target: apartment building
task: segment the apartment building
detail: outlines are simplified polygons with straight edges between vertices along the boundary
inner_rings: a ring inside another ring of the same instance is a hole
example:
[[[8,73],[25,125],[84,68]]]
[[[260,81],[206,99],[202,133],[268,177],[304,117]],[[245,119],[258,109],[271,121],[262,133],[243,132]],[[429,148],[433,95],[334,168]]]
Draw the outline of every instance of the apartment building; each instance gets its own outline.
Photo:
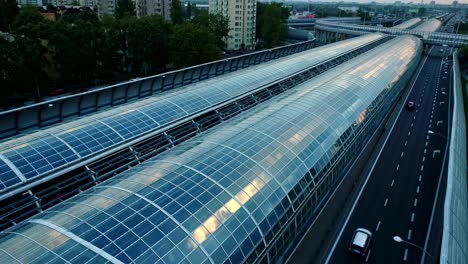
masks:
[[[166,20],[170,20],[170,13],[172,5],[172,0],[135,0],[135,5],[137,16],[140,17],[148,15],[159,15],[163,16]]]
[[[229,17],[229,28],[230,26],[229,38],[227,39],[225,48],[228,50],[238,50],[242,48],[249,49],[253,49],[255,45],[256,12],[256,0],[209,0],[209,12],[223,15]]]

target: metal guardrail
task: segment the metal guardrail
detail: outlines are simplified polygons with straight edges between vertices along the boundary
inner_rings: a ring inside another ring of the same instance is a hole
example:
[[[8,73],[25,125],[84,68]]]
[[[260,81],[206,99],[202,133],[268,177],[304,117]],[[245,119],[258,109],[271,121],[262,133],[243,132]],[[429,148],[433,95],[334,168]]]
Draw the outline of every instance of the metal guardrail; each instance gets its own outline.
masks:
[[[0,113],[0,140],[16,135],[26,130],[40,128],[99,111],[130,102],[159,93],[177,88],[241,69],[303,51],[311,48],[315,45],[313,39],[291,45],[267,50],[199,65],[144,78],[97,89],[80,94],[72,95]]]
[[[458,59],[458,51],[453,54],[454,65],[453,68],[453,87],[454,101],[451,132],[450,140],[447,185],[444,207],[444,219],[441,250],[439,263],[468,263],[468,204],[467,169],[467,151],[465,115],[462,89],[466,89],[466,87],[462,87]]]

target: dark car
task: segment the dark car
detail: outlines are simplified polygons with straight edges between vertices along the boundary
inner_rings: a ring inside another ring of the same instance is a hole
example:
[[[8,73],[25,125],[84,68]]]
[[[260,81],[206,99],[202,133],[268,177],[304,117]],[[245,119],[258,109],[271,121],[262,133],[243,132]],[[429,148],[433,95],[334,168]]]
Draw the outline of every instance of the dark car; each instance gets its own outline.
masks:
[[[415,103],[411,101],[410,101],[408,102],[407,102],[406,106],[406,110],[410,111],[414,109],[415,107]]]
[[[355,253],[361,256],[365,256],[367,254],[370,242],[372,237],[372,233],[368,230],[363,228],[357,228],[354,232],[354,233],[349,246],[349,251],[353,253]]]
[[[58,89],[54,90],[50,92],[49,93],[50,97],[51,96],[61,95],[65,93],[65,90],[63,89]]]

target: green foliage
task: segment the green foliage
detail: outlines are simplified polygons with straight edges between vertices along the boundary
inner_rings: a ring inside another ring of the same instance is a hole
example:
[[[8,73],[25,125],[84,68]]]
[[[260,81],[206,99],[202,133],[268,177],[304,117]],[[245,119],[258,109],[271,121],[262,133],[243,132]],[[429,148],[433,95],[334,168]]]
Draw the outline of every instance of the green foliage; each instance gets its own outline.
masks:
[[[215,60],[221,59],[221,50],[216,45],[216,38],[206,27],[196,24],[189,23],[175,26],[173,35],[170,38],[169,45],[174,65],[178,67],[184,67],[204,63]]]
[[[418,16],[424,16],[426,12],[426,8],[422,7],[418,9]]]
[[[40,23],[45,21],[45,19],[34,7],[30,6],[25,6],[27,7],[22,8],[20,13],[16,16],[13,25],[13,27],[15,31],[22,31],[22,27],[34,26],[40,24]],[[25,33],[27,32],[22,32]]]
[[[229,31],[229,17],[225,16],[221,14],[211,14],[207,12],[201,12],[196,15],[192,21],[194,23],[208,28],[214,35],[216,40],[216,44],[218,48],[223,49],[225,41],[228,37]]]
[[[72,89],[93,86],[97,84],[117,82],[135,76],[150,75],[163,72],[170,63],[180,67],[203,63],[221,58],[221,49],[224,45],[223,41],[228,37],[229,27],[228,19],[220,15],[211,15],[192,10],[197,18],[193,23],[174,25],[160,16],[148,16],[137,18],[132,13],[133,8],[120,0],[119,18],[104,15],[100,20],[95,12],[82,12],[60,16],[57,21],[48,21],[33,7],[24,7],[14,20],[12,36],[9,40],[0,37],[0,95],[4,98],[16,93],[26,94],[37,97],[36,81],[42,95],[53,89],[59,88]]]
[[[0,31],[6,32],[10,31],[10,27],[11,27],[15,17],[19,12],[19,11],[16,0],[0,0]]]
[[[170,17],[171,15],[171,20],[173,23],[174,24],[180,24],[184,21],[184,17],[183,10],[180,0],[172,0],[171,12]]]
[[[289,15],[289,9],[285,7],[280,3],[268,3],[264,4],[259,2],[257,5],[257,37],[262,39],[266,48],[271,48],[277,46],[279,43],[279,41],[285,39],[287,35],[287,28],[285,23]]]
[[[136,14],[135,8],[134,4],[132,0],[118,0],[117,2],[117,6],[115,10],[115,16],[118,20],[119,19],[130,16],[135,16]]]
[[[129,59],[133,71],[148,74],[152,69],[159,68],[163,68],[165,64],[169,62],[169,57],[167,44],[169,41],[169,36],[172,31],[172,25],[159,16],[146,16],[139,19],[133,18],[129,18],[122,21],[123,29],[127,32],[126,37],[128,45],[128,52],[133,55]]]
[[[460,52],[460,55],[465,59],[463,60],[467,60],[468,58],[468,45],[464,45],[459,48]]]

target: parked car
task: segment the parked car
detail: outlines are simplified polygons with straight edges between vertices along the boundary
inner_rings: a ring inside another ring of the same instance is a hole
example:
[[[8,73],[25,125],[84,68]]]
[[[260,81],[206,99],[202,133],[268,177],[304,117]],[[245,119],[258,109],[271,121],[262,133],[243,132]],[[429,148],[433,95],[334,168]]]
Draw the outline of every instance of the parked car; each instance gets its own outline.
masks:
[[[369,230],[362,228],[357,228],[354,232],[349,246],[349,250],[350,252],[355,253],[361,256],[366,256],[371,241],[372,235],[372,234]]]
[[[407,102],[406,106],[406,110],[408,111],[412,111],[415,107],[415,103],[411,101],[410,101],[408,102]]]

